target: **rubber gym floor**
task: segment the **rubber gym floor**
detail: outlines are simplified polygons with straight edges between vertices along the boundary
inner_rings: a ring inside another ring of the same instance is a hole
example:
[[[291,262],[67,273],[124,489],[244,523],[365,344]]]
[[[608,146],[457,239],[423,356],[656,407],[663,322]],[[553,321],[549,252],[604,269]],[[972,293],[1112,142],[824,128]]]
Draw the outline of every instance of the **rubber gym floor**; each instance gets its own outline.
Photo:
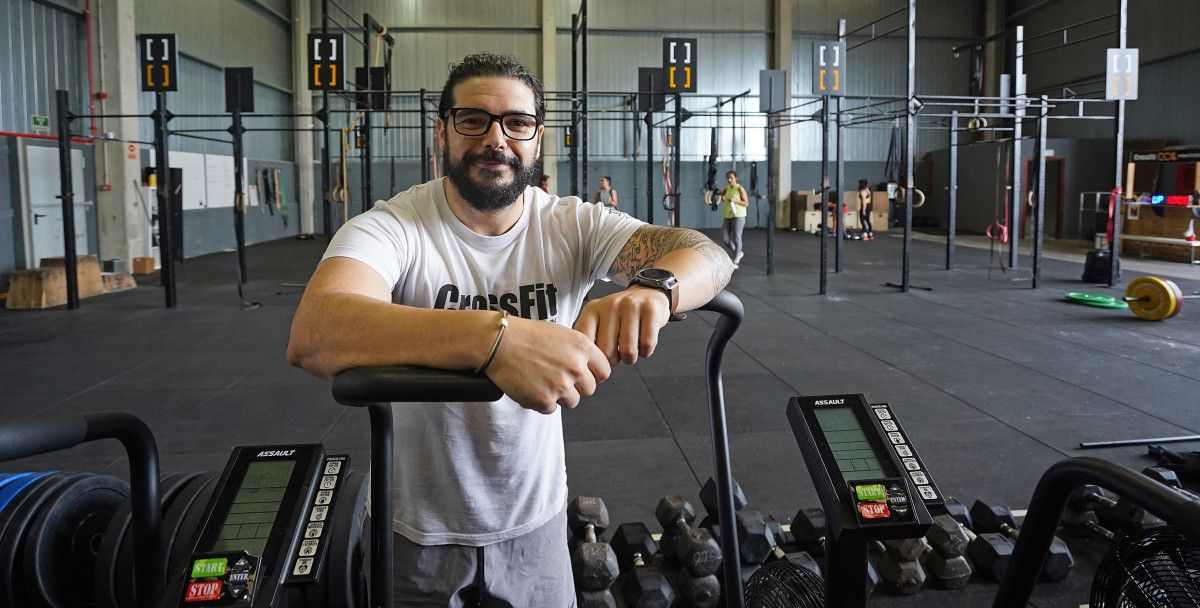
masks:
[[[1107,291],[1080,282],[1081,264],[1047,258],[1041,289],[1031,290],[1027,271],[1004,276],[984,249],[959,248],[957,270],[942,271],[944,250],[938,242],[913,241],[911,284],[933,288],[902,293],[883,284],[900,280],[901,240],[895,232],[871,242],[845,242],[845,271],[829,276],[829,296],[818,295],[818,239],[801,233],[776,233],[776,273],[765,275],[765,231],[747,230],[747,255],[729,287],[745,304],[746,318],[727,353],[724,372],[734,472],[754,508],[788,522],[799,507],[820,506],[783,411],[793,394],[863,393],[870,401],[891,403],[942,490],[968,503],[979,497],[1024,508],[1041,473],[1056,460],[1079,455],[1099,456],[1139,469],[1152,464],[1142,447],[1080,451],[1078,441],[1200,433],[1200,312],[1192,305],[1165,322],[1145,322],[1125,312],[1072,305],[1061,300],[1065,290]],[[367,467],[367,413],[337,406],[326,383],[288,365],[283,355],[300,288],[283,284],[306,282],[323,249],[323,242],[288,239],[249,247],[247,298],[264,304],[260,310],[242,311],[236,294],[233,253],[190,259],[179,268],[179,307],[168,311],[156,276],[143,276],[137,289],[84,300],[81,309],[0,313],[0,421],[28,421],[63,415],[118,410],[140,415],[156,434],[164,472],[221,469],[233,445],[315,442],[352,455],[352,469]],[[703,312],[664,330],[657,354],[633,367],[620,366],[595,395],[564,415],[570,493],[604,497],[614,522],[643,520],[657,532],[653,508],[661,495],[682,493],[700,509],[698,490],[713,468],[702,361],[714,316]],[[127,476],[127,464],[116,441],[103,441],[46,456],[0,464],[0,470],[79,470]],[[1043,607],[1085,604],[1093,570],[1105,547],[1099,542],[1070,536],[1078,567],[1064,583],[1038,585],[1035,602]],[[873,596],[873,606],[988,606],[997,586],[976,577],[964,591],[941,591],[928,586],[914,597]],[[1200,288],[1200,270],[1169,263],[1186,294]],[[1183,451],[1200,449],[1194,442],[1173,446]],[[595,294],[615,288],[602,282]]]

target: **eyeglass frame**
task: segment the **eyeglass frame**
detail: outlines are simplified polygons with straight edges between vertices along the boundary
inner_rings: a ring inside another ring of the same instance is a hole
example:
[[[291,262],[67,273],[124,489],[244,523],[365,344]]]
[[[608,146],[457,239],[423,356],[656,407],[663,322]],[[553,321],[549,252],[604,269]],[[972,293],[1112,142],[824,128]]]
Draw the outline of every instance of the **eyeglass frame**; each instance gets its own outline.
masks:
[[[537,137],[537,129],[535,128],[530,137],[523,139],[515,137],[509,134],[504,124],[503,119],[510,116],[529,116],[534,118],[535,127],[543,126],[543,120],[534,114],[523,112],[508,112],[496,115],[479,108],[465,107],[452,107],[441,115],[444,120],[448,119],[456,133],[465,137],[480,137],[487,134],[493,123],[499,123],[504,136],[515,141],[531,141]],[[467,134],[460,131],[457,125],[456,116],[458,112],[467,110],[478,112],[485,114],[489,117],[489,121],[485,128],[478,134]]]

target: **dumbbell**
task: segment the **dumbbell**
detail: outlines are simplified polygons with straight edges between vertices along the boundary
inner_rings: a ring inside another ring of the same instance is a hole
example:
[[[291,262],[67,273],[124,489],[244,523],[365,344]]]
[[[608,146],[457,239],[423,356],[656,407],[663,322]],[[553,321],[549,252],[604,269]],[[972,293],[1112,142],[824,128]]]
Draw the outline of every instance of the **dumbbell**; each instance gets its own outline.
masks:
[[[826,523],[824,511],[819,508],[801,508],[792,519],[790,530],[798,545],[806,551],[815,556],[823,556],[825,551]]]
[[[965,529],[970,530],[974,529],[974,524],[971,518],[968,507],[953,497],[945,497],[944,502],[944,508],[945,512],[962,525]]]
[[[927,544],[917,543],[898,543],[886,544],[875,540],[873,544],[880,554],[876,561],[876,566],[884,589],[893,594],[908,595],[916,593],[927,580],[926,571],[918,560],[928,548]]]
[[[983,539],[991,534],[999,533],[1009,540],[1009,546],[1000,550],[1000,552],[1007,551],[1007,555],[1011,557],[1012,545],[1019,533],[1015,523],[1015,518],[1008,507],[1001,505],[992,505],[977,499],[971,509],[971,516],[976,525],[976,529],[980,532],[979,538]],[[1061,539],[1055,537],[1051,544],[1041,572],[1041,579],[1053,582],[1063,580],[1074,567],[1074,560],[1069,549]],[[1003,567],[998,572],[1002,575],[1008,563],[1005,558]]]
[[[667,567],[664,572],[675,589],[676,602],[675,606],[681,608],[716,608],[720,603],[722,590],[720,579],[715,575],[710,575],[703,577],[694,577],[681,567]]]
[[[1077,534],[1094,534],[1111,541],[1115,536],[1114,532],[1100,525],[1096,509],[1100,505],[1110,509],[1117,506],[1118,502],[1105,495],[1097,485],[1088,484],[1077,489],[1069,497],[1061,521],[1062,527],[1069,532]]]
[[[695,511],[691,504],[680,495],[662,497],[656,508],[656,517],[664,531],[663,543],[664,555],[679,560],[693,577],[702,577],[716,573],[720,567],[722,556],[721,548],[707,530],[690,527],[696,516]]]
[[[567,509],[568,525],[576,540],[570,552],[571,563],[577,589],[581,592],[580,604],[583,604],[582,592],[594,592],[593,595],[604,596],[619,574],[619,568],[617,558],[611,546],[597,539],[609,525],[609,514],[601,498],[580,496],[572,500]],[[592,597],[587,598],[589,605],[607,605],[603,597]]]
[[[765,562],[777,542],[768,526],[765,517],[758,511],[746,508],[747,502],[745,494],[735,479],[732,483],[734,492],[735,526],[738,535],[740,558],[744,565],[760,565]],[[710,530],[714,536],[719,536],[718,504],[715,481],[710,477],[701,489],[701,500],[709,517],[702,524],[707,523],[711,526]]]
[[[657,552],[658,548],[647,527],[640,523],[623,523],[615,529],[611,545],[625,578],[621,587],[627,608],[668,608],[675,599],[675,594],[660,565],[652,564],[653,557]]]
[[[974,571],[964,554],[972,537],[961,523],[948,514],[941,514],[933,517],[933,524],[924,537],[932,549],[926,559],[926,568],[929,574],[939,586],[949,589],[958,589],[964,587]]]

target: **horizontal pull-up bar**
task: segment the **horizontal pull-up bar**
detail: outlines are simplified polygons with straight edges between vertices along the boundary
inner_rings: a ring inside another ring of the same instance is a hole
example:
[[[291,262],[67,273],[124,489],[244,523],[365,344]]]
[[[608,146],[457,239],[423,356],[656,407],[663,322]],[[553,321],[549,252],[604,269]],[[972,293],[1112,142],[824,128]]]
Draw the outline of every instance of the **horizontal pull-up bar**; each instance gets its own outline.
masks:
[[[1064,48],[1085,42],[1109,36],[1118,33],[1118,30],[1114,29],[1082,38],[1066,43],[1057,45],[1053,45],[1031,51],[1027,51],[1021,55],[1016,56],[1019,58],[1031,56],[1047,52]]]
[[[846,51],[847,53],[851,50],[855,49],[870,43],[886,37],[898,31],[907,29],[909,25],[905,24],[905,25],[898,26],[884,33],[877,36],[873,34],[871,38],[847,47]]]
[[[876,19],[846,33],[846,38],[858,32],[878,24],[878,23],[908,10],[908,6],[907,5],[903,7]]]

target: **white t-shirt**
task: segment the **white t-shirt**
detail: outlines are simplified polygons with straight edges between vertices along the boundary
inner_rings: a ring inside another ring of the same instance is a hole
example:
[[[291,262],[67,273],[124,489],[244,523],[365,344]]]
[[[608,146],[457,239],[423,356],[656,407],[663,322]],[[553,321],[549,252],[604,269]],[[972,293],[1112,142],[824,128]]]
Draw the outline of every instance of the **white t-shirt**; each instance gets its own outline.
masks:
[[[412,188],[352,219],[336,233],[323,258],[346,257],[361,261],[378,272],[393,288],[394,303],[426,308],[507,310],[511,315],[572,326],[594,281],[605,276],[619,252],[642,222],[616,211],[572,197],[560,198],[533,187],[525,188],[523,215],[507,233],[492,237],[479,235],[462,224],[448,207],[442,178]],[[506,396],[494,403],[393,403],[395,430],[394,529],[416,543],[480,546],[514,538],[542,526],[564,507],[567,492],[561,410],[547,416],[524,408]]]

